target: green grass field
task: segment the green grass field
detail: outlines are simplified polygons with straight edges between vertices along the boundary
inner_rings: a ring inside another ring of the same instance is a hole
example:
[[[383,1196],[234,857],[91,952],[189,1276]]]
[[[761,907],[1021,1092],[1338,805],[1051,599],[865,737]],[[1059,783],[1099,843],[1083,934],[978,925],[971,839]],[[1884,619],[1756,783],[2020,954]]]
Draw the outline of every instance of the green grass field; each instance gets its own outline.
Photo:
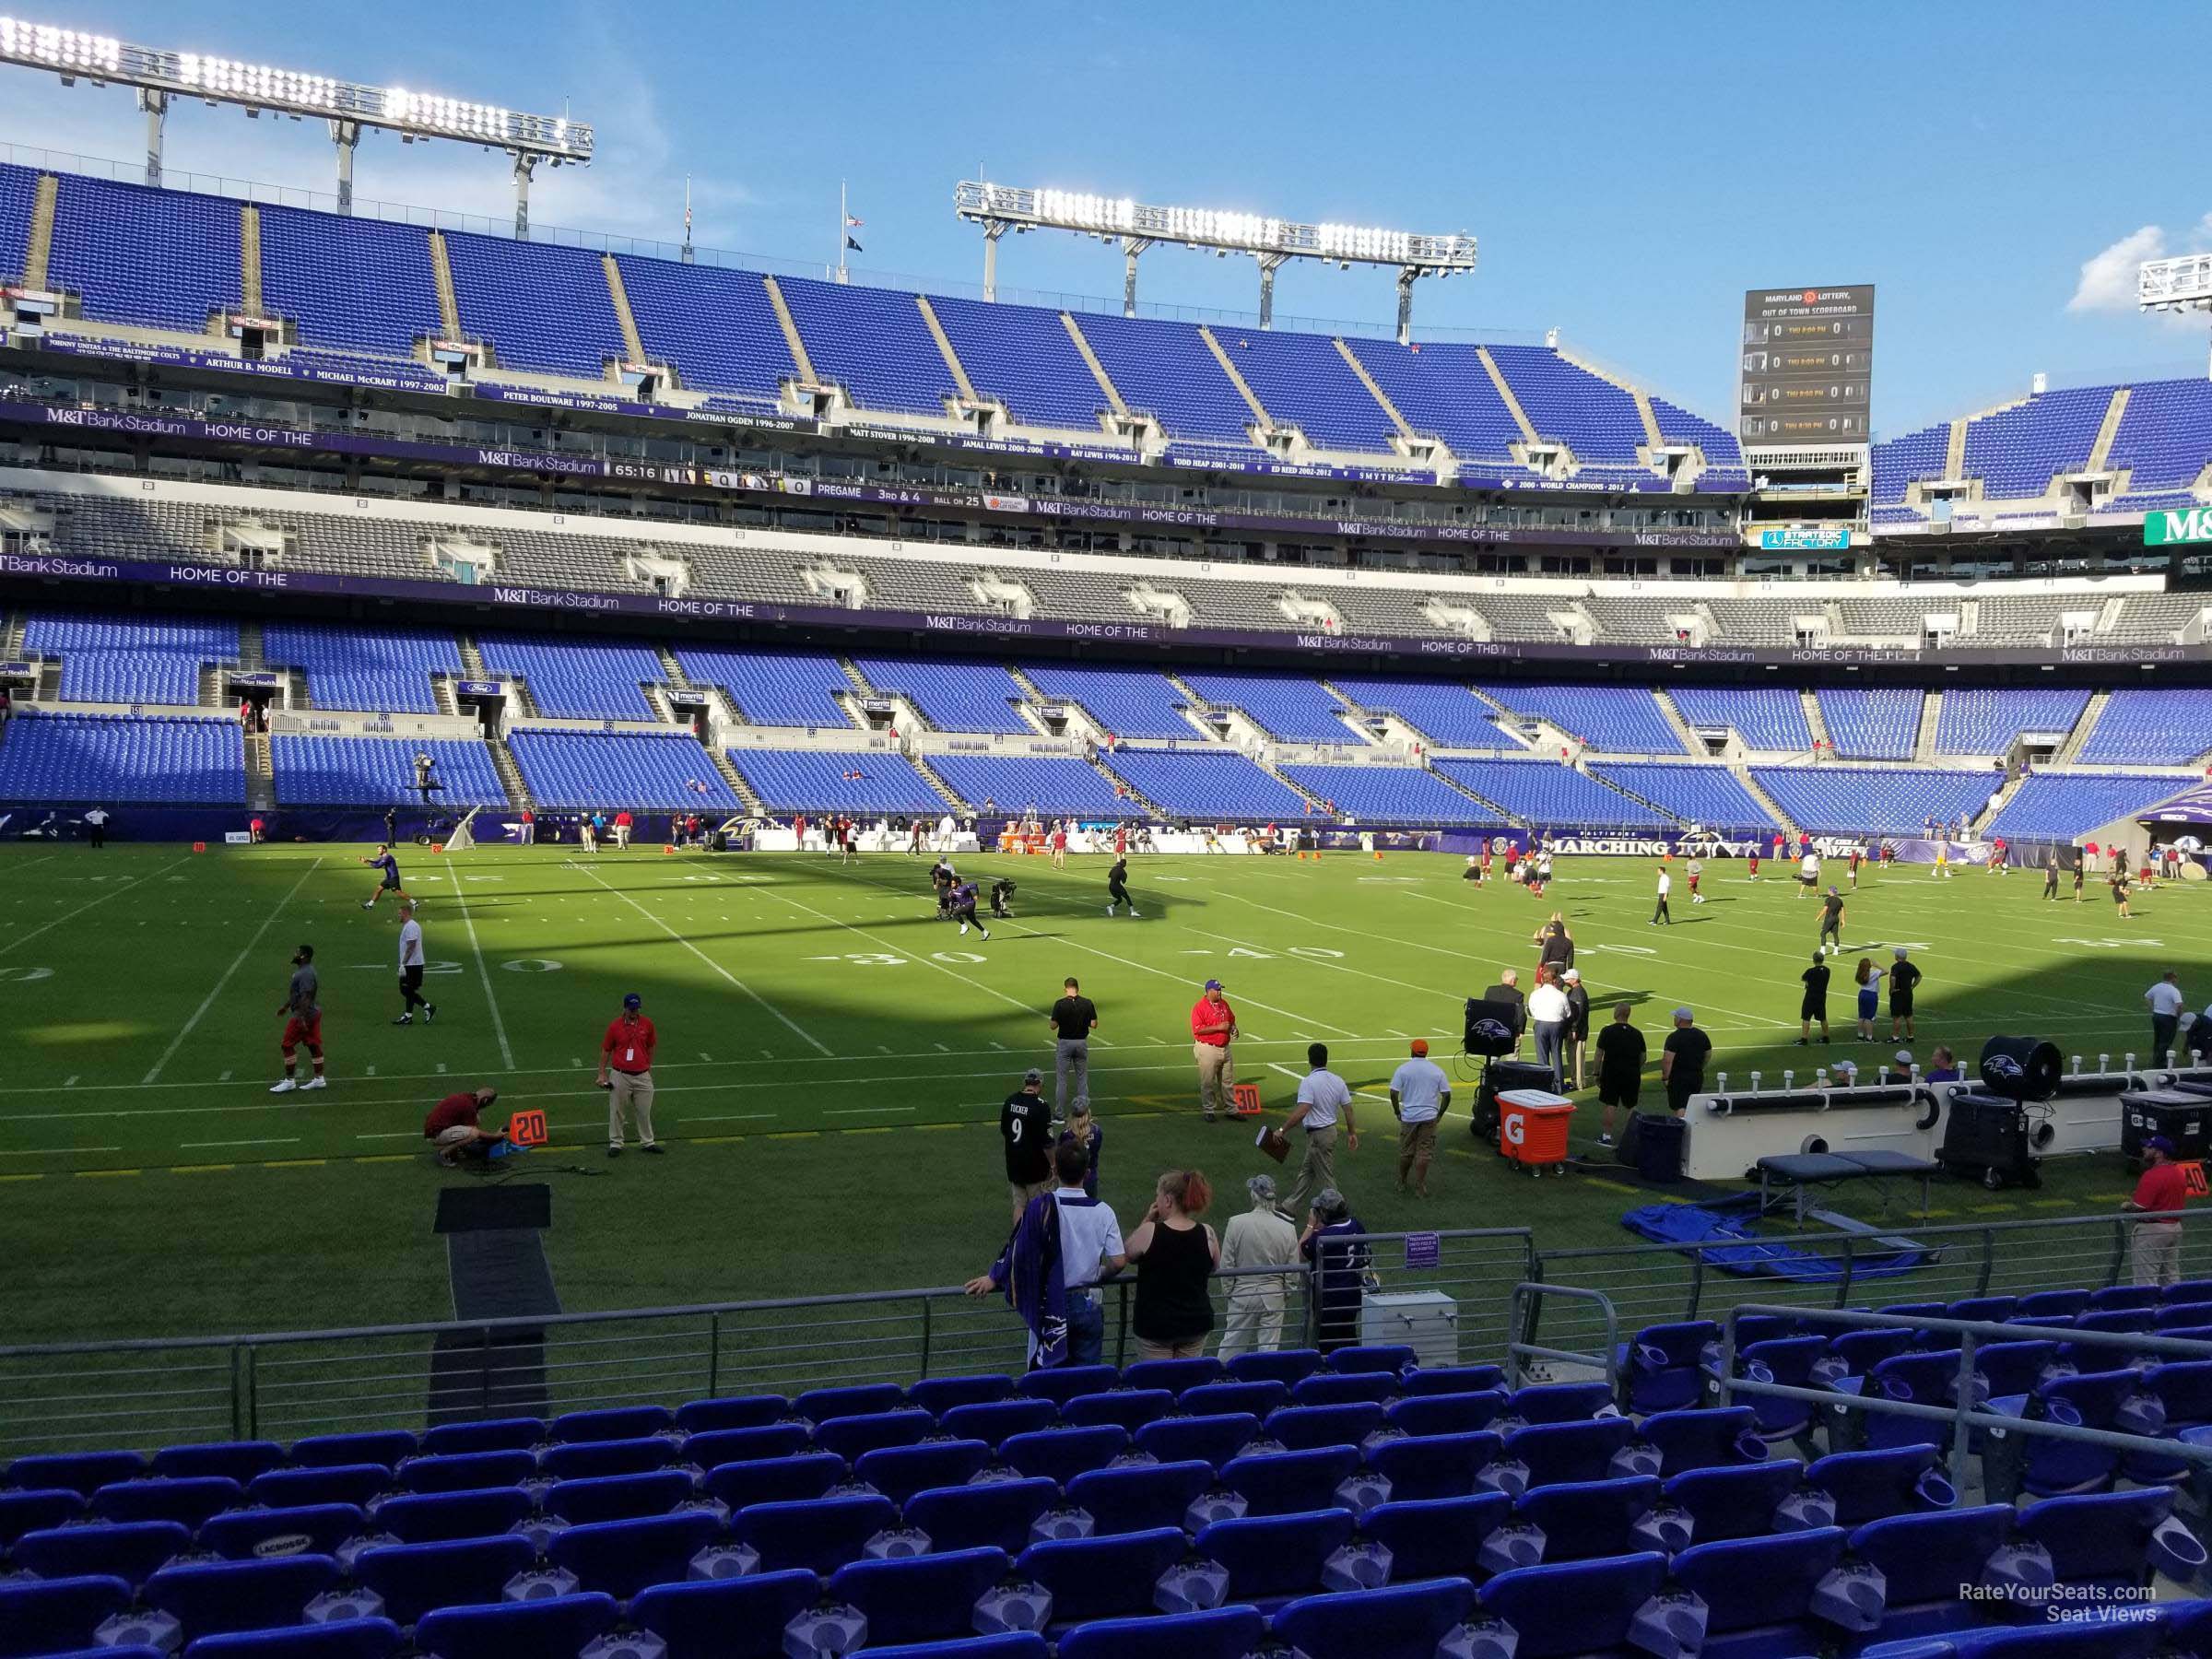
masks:
[[[1564,859],[1551,895],[1465,887],[1453,857],[1147,858],[1132,866],[1142,920],[1103,915],[1103,861],[964,860],[971,875],[1016,866],[1019,916],[984,941],[935,922],[921,861],[879,855],[848,870],[815,856],[666,856],[657,846],[582,862],[557,847],[404,857],[409,889],[423,899],[436,1024],[394,1030],[394,910],[359,910],[374,881],[357,847],[65,847],[0,853],[0,1016],[8,1087],[0,1098],[0,1250],[13,1268],[4,1342],[285,1328],[438,1318],[450,1312],[444,1253],[429,1226],[441,1172],[418,1138],[422,1112],[447,1091],[491,1082],[507,1106],[544,1108],[556,1143],[531,1162],[557,1189],[548,1252],[564,1304],[577,1310],[955,1282],[988,1264],[1006,1229],[995,1109],[1028,1064],[1051,1065],[1044,1010],[1072,972],[1102,1009],[1091,1087],[1108,1133],[1104,1194],[1130,1218],[1169,1164],[1204,1167],[1230,1201],[1258,1159],[1247,1127],[1199,1122],[1185,1018],[1201,981],[1221,976],[1243,1020],[1239,1075],[1287,1107],[1310,1039],[1325,1040],[1355,1088],[1379,1091],[1414,1034],[1455,1053],[1463,999],[1535,957],[1530,934],[1556,904],[1571,918],[1595,1004],[1631,1000],[1654,1047],[1676,1002],[1694,1004],[1734,1081],[1815,1063],[1789,1046],[1816,906],[1717,864],[1694,911],[1677,879],[1673,929],[1648,927],[1653,866],[1628,860]],[[1925,971],[1918,1053],[1945,1041],[1970,1055],[1990,1031],[2034,1031],[2088,1056],[2148,1048],[2143,989],[2169,964],[2198,1003],[2212,990],[2212,898],[2196,887],[2148,896],[2124,923],[2107,900],[2046,905],[2033,874],[1931,881],[1924,869],[1868,881],[1850,903],[1853,950],[1912,942]],[[1430,1202],[1395,1196],[1385,1101],[1359,1102],[1377,1134],[1339,1168],[1369,1227],[1532,1225],[1545,1244],[1617,1243],[1633,1188],[1585,1177],[1531,1183],[1472,1147],[1465,1127],[1463,1087]],[[633,988],[661,1030],[657,1124],[672,1156],[605,1160],[605,1096],[591,1084],[600,1030]],[[1938,1186],[1936,1215],[1962,1219],[2111,1209],[2127,1186],[2117,1156],[2051,1164],[2040,1193]],[[287,958],[301,939],[317,946],[332,1083],[327,1091],[272,1097]],[[1894,1045],[1852,1041],[1847,962],[1831,998],[1839,1041],[1809,1054],[1876,1067]]]

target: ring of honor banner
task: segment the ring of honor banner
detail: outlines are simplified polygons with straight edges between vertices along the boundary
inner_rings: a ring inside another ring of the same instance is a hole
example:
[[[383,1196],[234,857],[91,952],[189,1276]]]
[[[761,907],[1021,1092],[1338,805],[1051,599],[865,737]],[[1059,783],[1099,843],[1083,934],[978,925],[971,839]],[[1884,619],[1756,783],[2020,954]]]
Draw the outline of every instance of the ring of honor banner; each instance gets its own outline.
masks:
[[[1739,438],[1746,446],[1854,445],[1867,442],[1876,289],[1870,285],[1747,290],[1746,294],[1739,378]]]

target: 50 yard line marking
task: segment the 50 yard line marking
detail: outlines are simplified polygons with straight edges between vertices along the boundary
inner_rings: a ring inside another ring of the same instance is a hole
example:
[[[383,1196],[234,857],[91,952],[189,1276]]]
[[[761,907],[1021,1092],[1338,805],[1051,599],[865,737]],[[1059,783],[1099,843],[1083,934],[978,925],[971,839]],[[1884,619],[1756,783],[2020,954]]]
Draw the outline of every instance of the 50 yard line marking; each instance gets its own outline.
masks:
[[[485,959],[460,882],[450,857],[445,862],[453,896],[459,909],[487,998],[488,1006],[503,1065],[510,1072],[513,1069],[514,1060]]]
[[[282,912],[325,860],[319,855],[273,908],[145,1077],[142,1084],[153,1084]]]

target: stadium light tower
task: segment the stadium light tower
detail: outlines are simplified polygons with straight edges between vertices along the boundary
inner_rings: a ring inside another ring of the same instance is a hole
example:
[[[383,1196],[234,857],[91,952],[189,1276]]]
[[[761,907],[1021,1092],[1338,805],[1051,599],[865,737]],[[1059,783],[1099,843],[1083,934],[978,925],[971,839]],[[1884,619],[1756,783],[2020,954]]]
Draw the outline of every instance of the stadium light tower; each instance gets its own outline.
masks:
[[[2138,309],[2180,313],[2190,312],[2212,312],[2212,253],[2196,253],[2143,263],[2138,271]],[[2212,378],[2212,348],[2208,348],[2207,375]]]
[[[1137,263],[1140,255],[1159,241],[1254,257],[1260,275],[1259,326],[1271,327],[1275,273],[1288,259],[1308,258],[1347,268],[1355,264],[1396,267],[1399,340],[1409,340],[1413,286],[1423,276],[1447,276],[1475,269],[1477,241],[1465,234],[1431,235],[1336,224],[1312,225],[1241,212],[1147,206],[1123,198],[963,181],[956,186],[956,215],[984,230],[984,298],[994,300],[997,244],[1009,229],[1022,234],[1033,229],[1064,229],[1119,245],[1124,258],[1124,315],[1135,316]]]
[[[0,16],[0,62],[55,73],[66,86],[84,78],[98,87],[112,83],[133,88],[147,119],[146,183],[160,185],[165,118],[172,98],[196,98],[212,106],[233,103],[256,118],[265,112],[324,121],[336,150],[338,211],[351,213],[353,153],[364,127],[397,132],[404,142],[445,138],[505,151],[512,159],[516,200],[515,236],[528,238],[528,187],[537,163],[588,165],[595,138],[588,124],[394,87],[371,87],[297,70],[140,45],[89,32]]]

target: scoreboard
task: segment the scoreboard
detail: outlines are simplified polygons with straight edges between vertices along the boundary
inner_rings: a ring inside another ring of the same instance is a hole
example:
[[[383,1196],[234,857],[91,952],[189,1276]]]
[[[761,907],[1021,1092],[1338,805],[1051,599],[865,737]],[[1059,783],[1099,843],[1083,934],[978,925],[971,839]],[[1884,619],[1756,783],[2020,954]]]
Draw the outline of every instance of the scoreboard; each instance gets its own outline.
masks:
[[[1751,289],[1746,292],[1739,376],[1739,438],[1745,444],[1763,447],[1863,444],[1867,441],[1876,289],[1870,285]]]

